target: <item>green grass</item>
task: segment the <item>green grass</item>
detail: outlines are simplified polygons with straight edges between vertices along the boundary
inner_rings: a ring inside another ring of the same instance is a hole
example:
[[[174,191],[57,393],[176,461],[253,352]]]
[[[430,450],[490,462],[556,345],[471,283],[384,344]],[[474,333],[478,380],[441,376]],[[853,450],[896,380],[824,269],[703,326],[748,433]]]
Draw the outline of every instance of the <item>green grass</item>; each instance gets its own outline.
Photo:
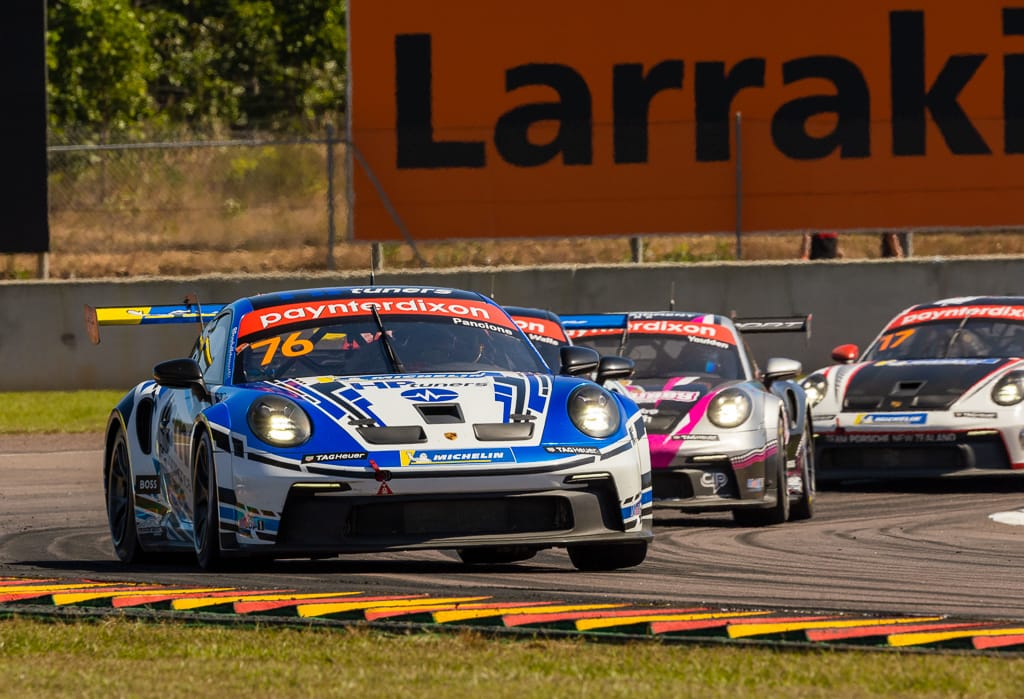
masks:
[[[93,390],[81,391],[0,392],[0,434],[25,433],[77,433],[102,431],[111,410],[126,392],[119,390]]]
[[[488,638],[468,633],[454,635],[430,633],[399,635],[364,629],[254,627],[232,628],[106,618],[102,621],[48,622],[14,618],[0,621],[0,693],[5,696],[154,697],[236,696],[257,697],[482,697],[723,697],[767,696],[778,697],[1019,697],[1024,689],[1024,659],[992,657],[752,648],[736,646],[691,646],[633,642],[624,645],[569,639]]]

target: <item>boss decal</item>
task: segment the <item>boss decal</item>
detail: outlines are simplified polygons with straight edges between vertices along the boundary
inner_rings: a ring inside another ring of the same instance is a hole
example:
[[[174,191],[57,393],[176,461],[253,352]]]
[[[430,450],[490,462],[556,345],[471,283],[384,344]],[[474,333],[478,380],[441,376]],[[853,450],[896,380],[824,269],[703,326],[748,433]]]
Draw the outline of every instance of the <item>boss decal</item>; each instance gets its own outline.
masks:
[[[160,481],[158,476],[153,475],[147,476],[136,476],[135,481],[135,492],[142,495],[158,495],[160,492]]]

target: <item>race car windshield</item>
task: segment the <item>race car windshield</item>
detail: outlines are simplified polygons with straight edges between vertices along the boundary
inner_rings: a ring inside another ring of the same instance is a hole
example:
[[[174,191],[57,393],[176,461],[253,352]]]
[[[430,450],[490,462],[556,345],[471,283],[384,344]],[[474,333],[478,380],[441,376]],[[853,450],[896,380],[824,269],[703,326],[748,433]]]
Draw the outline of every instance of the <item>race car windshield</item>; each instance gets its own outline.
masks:
[[[305,323],[286,326],[248,336],[236,348],[235,377],[239,383],[316,376],[345,376],[394,373],[394,364],[388,357],[386,344],[381,341],[381,331],[373,318],[368,316],[325,325]],[[496,326],[487,329],[467,324],[461,325],[446,319],[432,319],[389,317],[384,324],[393,350],[405,372],[514,371],[518,372],[551,373],[540,361],[526,339],[515,333]]]
[[[626,342],[623,355],[633,360],[635,364],[634,379],[655,378],[669,378],[681,376],[702,375],[728,379],[745,379],[736,345],[719,343],[723,346],[702,343],[699,338],[675,335],[631,334]]]
[[[973,318],[969,319],[952,319],[893,328],[882,334],[865,352],[862,361],[966,358],[990,358],[1024,357],[1024,323],[1008,321]]]

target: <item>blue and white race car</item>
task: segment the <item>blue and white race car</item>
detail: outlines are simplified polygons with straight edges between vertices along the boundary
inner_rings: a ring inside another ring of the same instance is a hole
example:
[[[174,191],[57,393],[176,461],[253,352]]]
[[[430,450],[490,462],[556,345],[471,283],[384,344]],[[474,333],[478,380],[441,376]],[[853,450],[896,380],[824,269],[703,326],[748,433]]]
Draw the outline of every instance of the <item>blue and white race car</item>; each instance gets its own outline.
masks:
[[[814,426],[819,482],[859,479],[937,477],[964,475],[1024,473],[1024,297],[990,297],[951,298],[909,307],[890,320],[862,355],[855,344],[840,345],[831,352],[835,364],[814,372],[801,381],[814,410]]]
[[[619,387],[638,404],[644,414],[652,456],[653,490],[655,504],[692,512],[730,510],[736,522],[748,526],[763,526],[813,517],[815,486],[811,418],[801,386],[794,380],[801,370],[799,361],[772,357],[761,372],[741,332],[806,332],[809,328],[809,316],[735,320],[716,314],[675,311],[575,315],[561,314],[562,321],[574,343],[627,357],[635,363],[632,378],[608,384]]]
[[[94,341],[100,325],[204,321],[191,355],[157,364],[153,377],[132,388],[112,411],[106,431],[103,476],[110,529],[118,558],[130,564],[169,551],[195,551],[201,568],[211,568],[232,557],[324,557],[347,553],[426,549],[453,549],[467,564],[526,560],[542,549],[563,546],[578,569],[603,570],[636,566],[644,560],[652,532],[650,460],[643,420],[634,403],[579,375],[603,372],[597,353],[585,347],[565,347],[556,375],[504,310],[481,294],[439,287],[358,286],[291,291],[248,297],[220,307],[177,306],[85,308]],[[611,361],[611,376],[622,370],[621,362]]]

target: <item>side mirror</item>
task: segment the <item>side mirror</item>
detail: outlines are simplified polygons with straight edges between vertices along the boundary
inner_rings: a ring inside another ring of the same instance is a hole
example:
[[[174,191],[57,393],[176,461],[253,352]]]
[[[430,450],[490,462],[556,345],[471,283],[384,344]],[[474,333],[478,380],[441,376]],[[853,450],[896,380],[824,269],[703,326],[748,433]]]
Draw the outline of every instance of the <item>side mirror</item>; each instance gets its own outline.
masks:
[[[599,365],[597,370],[596,383],[602,384],[607,380],[618,380],[629,379],[635,373],[635,362],[631,359],[613,355],[600,357]]]
[[[562,346],[560,350],[561,368],[560,373],[564,375],[573,376],[585,375],[594,371],[598,368],[601,359],[599,353],[591,348],[578,345]]]
[[[790,379],[794,379],[802,372],[802,365],[799,361],[787,358],[773,357],[768,359],[763,375],[766,383],[770,383],[779,380]]]
[[[166,361],[156,365],[153,370],[154,378],[159,385],[171,388],[191,388],[198,391],[203,396],[209,396],[201,370],[197,362],[190,358],[180,358]]]
[[[852,363],[856,361],[859,355],[859,348],[854,344],[846,344],[835,347],[832,351],[831,356],[834,361],[840,363]]]

